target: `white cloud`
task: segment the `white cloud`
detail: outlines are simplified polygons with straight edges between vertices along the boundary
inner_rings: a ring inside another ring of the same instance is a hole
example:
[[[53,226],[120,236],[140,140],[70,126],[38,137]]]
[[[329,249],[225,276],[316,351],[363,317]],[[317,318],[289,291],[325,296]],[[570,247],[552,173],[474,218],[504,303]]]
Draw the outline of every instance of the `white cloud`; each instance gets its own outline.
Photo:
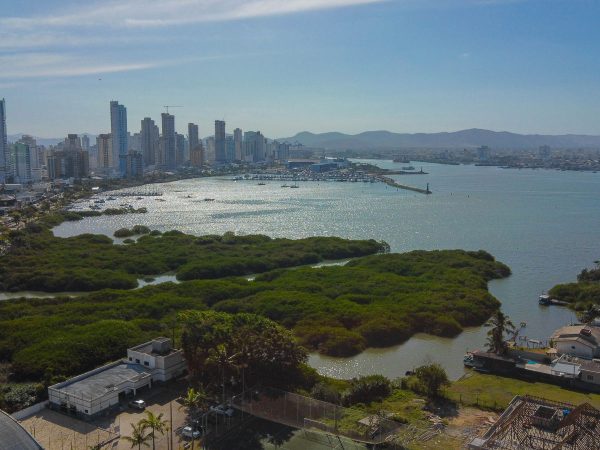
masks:
[[[62,77],[92,75],[146,69],[154,67],[159,64],[146,62],[128,63],[118,63],[112,62],[100,63],[87,61],[74,55],[51,53],[21,53],[19,54],[0,55],[0,67],[4,67],[0,72],[0,79],[17,79],[47,77]]]
[[[327,9],[381,2],[388,0],[161,0],[112,0],[85,7],[43,16],[21,17],[9,17],[0,19],[0,26],[16,30],[34,29],[38,27],[85,27],[96,26],[119,27],[153,27],[212,21],[221,21],[295,13],[306,11]]]

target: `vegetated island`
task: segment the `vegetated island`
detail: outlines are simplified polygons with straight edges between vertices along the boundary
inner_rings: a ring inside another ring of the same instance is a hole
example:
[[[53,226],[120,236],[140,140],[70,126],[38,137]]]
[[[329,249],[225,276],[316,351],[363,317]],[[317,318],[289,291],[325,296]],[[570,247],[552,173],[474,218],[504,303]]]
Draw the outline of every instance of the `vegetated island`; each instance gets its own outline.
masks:
[[[593,317],[600,312],[600,261],[595,261],[595,268],[587,269],[583,269],[577,277],[577,282],[556,285],[548,292],[552,298],[569,303],[569,307],[584,314],[587,312]]]
[[[8,364],[15,380],[54,380],[85,371],[121,356],[127,347],[160,334],[177,335],[182,331],[177,315],[184,310],[253,313],[275,321],[291,330],[302,346],[327,354],[340,356],[356,354],[368,347],[382,347],[402,342],[419,331],[442,336],[455,336],[466,326],[482,324],[499,306],[499,302],[487,291],[487,281],[510,275],[509,268],[484,251],[445,250],[373,255],[355,259],[346,265],[315,268],[305,267],[292,270],[275,269],[258,276],[252,282],[242,276],[153,285],[136,290],[105,290],[74,298],[24,299],[0,302],[0,362]],[[157,236],[143,236],[144,245],[157,245],[170,261],[173,248],[190,247],[211,264],[234,269],[206,273],[224,276],[247,269],[246,264],[237,265],[238,255],[245,250],[244,257],[266,270],[272,261],[289,262],[288,246],[304,248],[300,255],[311,255],[330,246],[338,252],[352,245],[374,248],[370,241],[348,241],[316,237],[305,241],[272,240],[263,236],[210,236],[202,238],[172,232]],[[90,241],[112,249],[116,255],[97,249],[114,267],[119,265],[120,250],[136,255],[136,244],[114,246],[104,237],[86,235],[68,239],[68,248],[90,256],[97,250],[86,245]],[[60,265],[59,253],[48,252],[49,264]],[[31,246],[41,245],[39,233],[33,233]],[[82,255],[86,265],[94,260]],[[138,260],[126,260],[128,264],[139,264]],[[42,246],[40,259],[46,260]],[[32,252],[27,258],[35,259]],[[62,240],[58,247],[64,249]]]
[[[116,245],[111,238],[103,235],[85,234],[67,238],[55,237],[45,223],[29,223],[25,229],[11,232],[9,250],[0,260],[0,290],[9,291],[31,290],[50,292],[81,291],[93,291],[106,288],[121,289],[130,289],[138,287],[138,278],[175,272],[178,280],[209,279],[260,273],[275,269],[317,263],[322,261],[356,257],[389,251],[387,243],[373,240],[350,240],[333,237],[313,237],[295,240],[287,239],[274,239],[260,235],[237,236],[230,232],[222,236],[191,236],[178,231],[162,233],[138,225],[131,230],[123,229],[117,231],[116,236],[125,237],[144,234],[134,242],[128,240],[128,245]]]

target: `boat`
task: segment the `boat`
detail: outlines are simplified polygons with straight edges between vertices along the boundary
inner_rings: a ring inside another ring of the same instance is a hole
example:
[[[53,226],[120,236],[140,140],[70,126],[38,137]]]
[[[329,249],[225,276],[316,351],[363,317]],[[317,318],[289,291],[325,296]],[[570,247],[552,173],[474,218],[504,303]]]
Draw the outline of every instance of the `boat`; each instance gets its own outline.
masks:
[[[286,184],[280,186],[283,188],[287,188],[290,187]]]
[[[256,185],[263,186],[266,184],[261,182]]]
[[[117,199],[116,198],[111,196],[107,198],[108,201],[112,201]]]
[[[204,201],[209,202],[216,200],[213,198],[204,198]]]
[[[136,200],[141,200],[144,198],[140,197],[137,197]]]
[[[539,296],[538,302],[540,305],[544,305],[546,306],[552,304],[552,300],[548,294],[543,294]]]

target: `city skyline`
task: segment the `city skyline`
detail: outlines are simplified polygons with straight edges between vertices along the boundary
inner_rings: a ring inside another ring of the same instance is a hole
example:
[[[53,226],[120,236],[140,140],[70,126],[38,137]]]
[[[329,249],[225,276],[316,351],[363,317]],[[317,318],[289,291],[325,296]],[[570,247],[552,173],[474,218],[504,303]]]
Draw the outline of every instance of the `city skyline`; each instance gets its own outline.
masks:
[[[205,0],[152,2],[145,1],[91,2],[83,8],[66,1],[26,2],[7,0],[0,23],[0,61],[6,69],[0,75],[0,94],[9,106],[8,134],[27,133],[42,137],[62,136],[74,130],[96,134],[107,131],[107,122],[100,106],[117,97],[128,109],[131,124],[149,116],[156,120],[166,104],[177,104],[178,132],[185,132],[185,123],[198,123],[205,136],[215,117],[248,129],[261,129],[267,136],[284,137],[305,130],[314,132],[335,131],[354,134],[367,130],[385,129],[396,132],[432,132],[479,128],[520,133],[566,134],[600,134],[600,92],[597,81],[600,34],[594,20],[600,13],[600,5],[587,1],[544,0],[496,1],[462,0],[429,1],[397,0],[307,0],[277,1],[233,0],[216,4]],[[55,113],[57,103],[69,106]]]

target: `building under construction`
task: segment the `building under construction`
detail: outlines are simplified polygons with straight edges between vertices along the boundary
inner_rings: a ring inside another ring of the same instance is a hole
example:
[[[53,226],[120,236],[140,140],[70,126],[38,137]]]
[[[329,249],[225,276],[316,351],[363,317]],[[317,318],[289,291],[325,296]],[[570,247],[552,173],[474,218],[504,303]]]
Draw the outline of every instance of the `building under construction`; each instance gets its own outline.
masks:
[[[486,433],[483,437],[474,439],[469,445],[468,449],[553,450],[579,450],[600,449],[600,411],[586,402],[578,406],[556,402],[529,396],[518,396],[513,399],[508,407],[493,426]]]

